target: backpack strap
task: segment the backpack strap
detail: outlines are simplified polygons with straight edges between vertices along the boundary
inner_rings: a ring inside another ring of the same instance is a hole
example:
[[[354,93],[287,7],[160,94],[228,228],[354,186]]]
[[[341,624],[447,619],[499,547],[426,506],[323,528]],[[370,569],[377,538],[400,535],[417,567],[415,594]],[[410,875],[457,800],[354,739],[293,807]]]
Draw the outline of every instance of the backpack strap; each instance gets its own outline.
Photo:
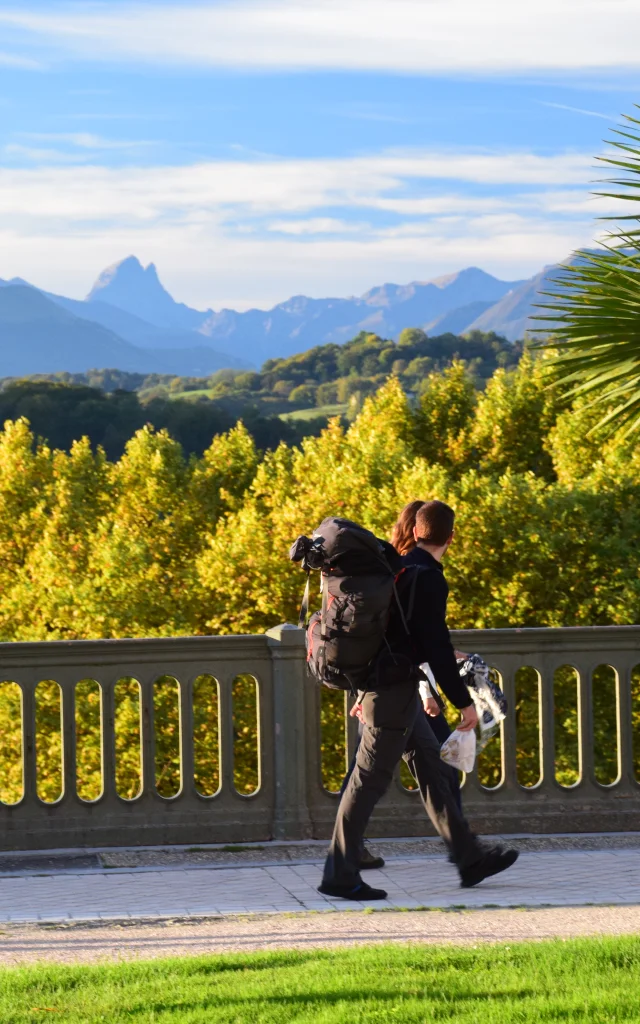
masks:
[[[407,620],[403,609],[400,600],[396,583],[397,579],[401,575],[403,570],[396,576],[391,567],[384,553],[382,553],[381,558],[391,576],[394,596],[395,600],[405,632],[409,636],[410,632]]]
[[[411,619],[413,614],[417,584],[420,573],[427,571],[431,571],[428,566],[406,566],[401,571],[394,579],[393,586],[395,598],[400,614],[401,620],[406,633],[409,637],[410,631],[408,623]],[[401,604],[396,584],[399,579],[408,569],[413,569],[411,576],[409,595],[406,613]]]
[[[397,607],[400,614],[401,620],[407,636],[410,636],[410,630],[408,625],[407,618],[410,618],[411,612],[406,618],[400,600],[396,584],[396,579],[392,576],[392,583],[394,595]]]
[[[326,620],[328,605],[328,576],[321,576],[322,588],[321,621],[321,639],[326,640]]]
[[[302,601],[299,615],[298,628],[306,628],[308,616],[310,591],[310,573],[307,569],[307,579]]]
[[[406,615],[407,621],[411,620],[413,613],[418,578],[421,571],[422,571],[422,567],[416,566],[412,575],[411,587],[409,594],[409,601]]]

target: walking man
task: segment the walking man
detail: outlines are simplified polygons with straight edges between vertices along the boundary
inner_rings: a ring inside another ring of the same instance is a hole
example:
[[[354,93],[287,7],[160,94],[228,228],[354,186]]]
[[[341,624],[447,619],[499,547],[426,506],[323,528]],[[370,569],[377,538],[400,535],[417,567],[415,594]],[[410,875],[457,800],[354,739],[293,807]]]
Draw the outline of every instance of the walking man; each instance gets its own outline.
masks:
[[[440,746],[424,715],[418,691],[418,672],[408,672],[406,681],[386,685],[371,682],[372,688],[360,691],[353,711],[364,725],[354,770],[340,800],[335,826],[319,891],[324,894],[359,901],[386,898],[386,891],[369,886],[361,879],[359,863],[365,829],[375,805],[388,788],[399,760],[404,756],[418,784],[427,814],[447,846],[460,875],[462,886],[469,887],[511,866],[517,858],[518,850],[484,846],[470,830],[451,789],[450,771],[440,757]],[[477,725],[477,716],[466,685],[460,678],[446,621],[447,585],[440,562],[453,541],[454,511],[441,501],[428,501],[417,511],[414,536],[417,545],[404,561],[414,570],[411,585],[404,589],[403,606],[416,668],[421,662],[428,662],[443,692],[461,712],[460,730],[471,730]],[[386,635],[392,650],[407,647],[401,615],[396,612],[392,617]]]

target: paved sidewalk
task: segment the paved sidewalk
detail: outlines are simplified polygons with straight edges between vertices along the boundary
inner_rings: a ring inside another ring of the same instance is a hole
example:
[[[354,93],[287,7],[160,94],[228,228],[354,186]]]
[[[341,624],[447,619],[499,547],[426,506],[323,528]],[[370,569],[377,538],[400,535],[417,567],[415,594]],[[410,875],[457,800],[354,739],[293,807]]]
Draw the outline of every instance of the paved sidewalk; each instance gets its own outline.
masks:
[[[321,860],[313,862],[224,867],[202,866],[74,871],[0,876],[0,922],[45,922],[195,918],[219,915],[282,913],[329,910],[365,909],[366,905],[329,899],[318,894]],[[370,905],[376,910],[387,909],[576,906],[617,906],[640,904],[640,849],[598,849],[594,850],[523,851],[515,867],[471,890],[460,889],[456,870],[441,857],[400,857],[390,860],[382,871],[367,872],[367,880],[388,889],[388,900]]]

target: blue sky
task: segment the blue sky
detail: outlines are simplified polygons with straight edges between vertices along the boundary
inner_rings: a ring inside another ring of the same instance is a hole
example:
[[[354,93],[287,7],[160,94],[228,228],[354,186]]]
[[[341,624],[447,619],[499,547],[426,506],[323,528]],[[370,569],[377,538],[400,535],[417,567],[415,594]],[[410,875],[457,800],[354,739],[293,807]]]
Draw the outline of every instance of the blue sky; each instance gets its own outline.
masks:
[[[0,277],[22,276],[44,287],[81,298],[101,268],[131,253],[154,263],[175,297],[202,308],[268,306],[295,293],[350,295],[385,281],[423,280],[474,264],[509,280],[527,276],[591,240],[602,228],[594,219],[613,210],[589,194],[598,172],[592,159],[621,115],[640,101],[640,4],[635,0],[539,0],[534,9],[499,0],[480,5],[470,0],[240,0],[228,3],[66,3],[0,2]]]

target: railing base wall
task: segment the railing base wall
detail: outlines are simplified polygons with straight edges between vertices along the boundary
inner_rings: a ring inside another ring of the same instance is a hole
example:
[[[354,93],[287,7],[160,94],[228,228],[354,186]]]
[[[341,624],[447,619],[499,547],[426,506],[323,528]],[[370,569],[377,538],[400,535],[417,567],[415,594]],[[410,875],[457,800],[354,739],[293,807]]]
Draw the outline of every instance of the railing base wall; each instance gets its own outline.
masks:
[[[640,831],[640,801],[635,801],[635,807],[606,810],[602,808],[565,808],[561,807],[533,808],[527,806],[508,808],[501,807],[493,811],[465,804],[465,814],[473,831],[480,835],[513,835],[527,833],[544,835],[555,834],[600,832],[604,833]],[[421,807],[415,812],[389,808],[373,813],[366,835],[382,838],[425,837],[435,836],[436,832]],[[315,839],[329,839],[332,833],[335,816],[329,813],[313,819],[313,833]]]
[[[273,838],[264,826],[249,828],[243,823],[230,823],[228,827],[209,827],[195,824],[165,827],[156,825],[138,826],[127,829],[112,829],[107,826],[89,829],[57,828],[50,830],[32,831],[26,836],[23,830],[2,832],[1,851],[40,851],[60,849],[115,848],[120,847],[129,848],[153,846],[198,846],[212,844],[267,842]]]
[[[196,824],[164,827],[155,825],[133,827],[126,829],[102,827],[88,829],[72,828],[31,831],[27,837],[22,830],[3,832],[2,851],[41,851],[67,849],[123,848],[181,846],[198,846],[214,844],[267,843],[275,839],[264,826],[247,827],[244,823],[234,822],[225,827]],[[560,811],[531,815],[526,818],[501,813],[491,816],[471,810],[468,817],[472,829],[479,835],[562,834],[640,832],[640,815],[636,812],[604,813],[564,813]],[[426,817],[390,813],[377,815],[371,820],[367,835],[378,838],[433,837],[437,834]],[[286,837],[292,842],[307,839],[330,840],[334,819],[315,821],[312,835],[292,834]]]

